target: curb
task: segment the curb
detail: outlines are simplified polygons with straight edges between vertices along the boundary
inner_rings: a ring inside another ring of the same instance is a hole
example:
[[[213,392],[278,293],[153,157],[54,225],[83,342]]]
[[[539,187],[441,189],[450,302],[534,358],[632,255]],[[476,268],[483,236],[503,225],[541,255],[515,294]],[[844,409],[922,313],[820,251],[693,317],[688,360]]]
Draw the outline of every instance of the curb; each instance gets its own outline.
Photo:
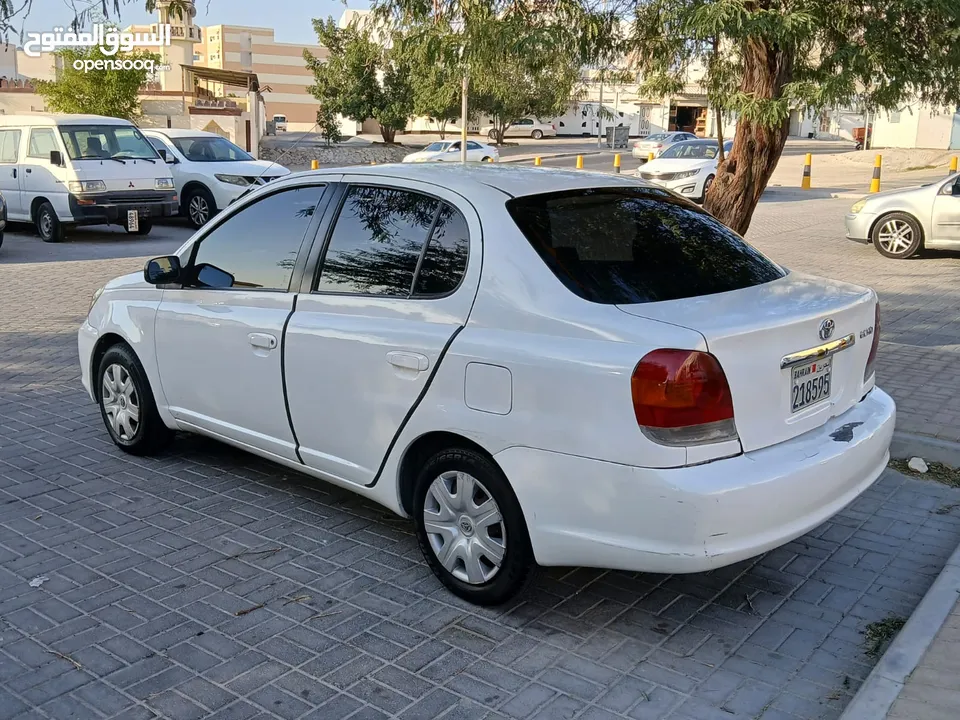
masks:
[[[559,159],[580,156],[590,156],[604,154],[600,151],[586,151],[584,152],[568,152],[552,154],[518,156],[514,157],[509,156],[505,158],[501,157],[498,164],[528,162],[532,162],[537,156],[544,160]]]
[[[842,714],[839,720],[883,720],[887,716],[909,677],[917,667],[960,598],[960,546],[958,546],[933,584]]]
[[[926,460],[931,460],[955,467],[960,467],[960,444],[936,438],[903,431],[895,431],[890,449],[891,458],[908,458],[918,456]]]

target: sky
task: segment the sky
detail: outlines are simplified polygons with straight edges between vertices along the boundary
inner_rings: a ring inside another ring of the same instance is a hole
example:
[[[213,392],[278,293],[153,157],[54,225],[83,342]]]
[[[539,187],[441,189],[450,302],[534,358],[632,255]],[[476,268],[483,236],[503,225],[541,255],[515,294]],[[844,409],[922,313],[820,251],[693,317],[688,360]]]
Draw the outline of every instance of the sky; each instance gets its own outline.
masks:
[[[346,7],[361,9],[370,5],[363,0],[348,0],[348,6],[341,0],[196,0],[197,14],[194,23],[201,26],[227,24],[274,28],[277,42],[316,43],[316,37],[312,29],[312,18],[324,18],[330,15],[338,19]],[[26,32],[40,32],[52,30],[54,26],[67,26],[74,16],[73,6],[83,8],[91,4],[99,6],[99,0],[33,0],[33,7],[26,19],[18,18],[14,23],[15,28],[22,26]],[[123,0],[118,26],[150,22],[151,16],[144,11],[145,0]],[[108,0],[108,7],[112,8],[112,0]]]

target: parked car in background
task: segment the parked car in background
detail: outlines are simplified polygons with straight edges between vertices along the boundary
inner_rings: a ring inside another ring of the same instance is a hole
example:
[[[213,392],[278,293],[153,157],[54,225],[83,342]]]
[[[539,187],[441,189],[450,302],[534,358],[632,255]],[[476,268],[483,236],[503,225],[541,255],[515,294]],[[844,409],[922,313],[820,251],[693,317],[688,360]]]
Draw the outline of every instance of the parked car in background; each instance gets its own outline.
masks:
[[[637,176],[700,202],[704,200],[706,192],[714,181],[719,158],[719,144],[715,139],[684,141],[673,144],[654,160],[643,165],[636,172]],[[733,139],[724,142],[724,152],[729,153],[733,145]]]
[[[886,468],[895,420],[895,402],[874,384],[880,310],[873,290],[784,270],[695,204],[632,177],[487,164],[446,164],[340,168],[296,174],[252,190],[170,255],[149,260],[142,272],[117,278],[98,291],[77,336],[83,382],[116,446],[137,455],[157,452],[179,430],[204,434],[349,490],[413,519],[420,546],[432,571],[453,593],[481,605],[505,602],[527,585],[537,565],[598,567],[657,573],[705,572],[759,555],[821,525],[868,489]]]
[[[406,163],[462,161],[461,140],[433,142],[422,150],[412,153],[404,157],[402,162]],[[467,144],[467,161],[499,162],[499,152],[496,147],[468,139]]]
[[[521,118],[512,122],[507,128],[503,137],[529,137],[535,139],[540,139],[544,137],[555,137],[557,133],[554,123],[544,123],[532,118]],[[484,127],[480,129],[480,134],[486,136],[491,140],[495,140],[496,136],[492,124]]]
[[[166,161],[170,166],[180,199],[180,212],[194,228],[202,227],[212,217],[253,186],[265,184],[290,173],[288,169],[273,162],[257,160],[244,150],[220,135],[203,131],[179,129],[149,129],[142,132],[158,151],[163,151]]]
[[[3,245],[4,235],[7,219],[7,207],[6,202],[2,194],[0,194],[0,248]]]
[[[845,219],[847,238],[860,242],[872,243],[878,252],[888,258],[907,259],[924,249],[931,249],[960,251],[960,174],[953,174],[945,179],[921,186],[882,192],[865,197],[854,204]]]
[[[276,132],[286,132],[288,128],[286,115],[278,114],[273,116],[273,120]]]
[[[698,139],[696,135],[686,132],[676,131],[649,135],[645,138],[634,141],[632,147],[632,156],[646,161],[651,152],[657,157],[674,143]]]
[[[176,214],[178,205],[174,183],[170,170],[138,128],[126,120],[92,115],[36,114],[0,115],[0,191],[5,196],[9,220],[34,224],[44,242],[61,242],[69,228],[80,225],[116,224],[124,226],[130,234],[145,235],[150,232],[155,219]]]

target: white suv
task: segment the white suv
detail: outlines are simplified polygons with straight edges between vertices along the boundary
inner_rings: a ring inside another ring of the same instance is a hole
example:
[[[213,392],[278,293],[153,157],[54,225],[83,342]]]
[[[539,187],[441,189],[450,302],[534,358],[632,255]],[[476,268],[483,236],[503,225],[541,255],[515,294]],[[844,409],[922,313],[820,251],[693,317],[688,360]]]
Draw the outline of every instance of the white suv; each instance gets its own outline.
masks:
[[[226,207],[252,186],[260,185],[289,174],[289,170],[275,163],[257,160],[239,147],[218,134],[197,130],[175,129],[145,129],[143,133],[170,166],[180,200],[180,210],[194,228],[202,227],[220,210]]]

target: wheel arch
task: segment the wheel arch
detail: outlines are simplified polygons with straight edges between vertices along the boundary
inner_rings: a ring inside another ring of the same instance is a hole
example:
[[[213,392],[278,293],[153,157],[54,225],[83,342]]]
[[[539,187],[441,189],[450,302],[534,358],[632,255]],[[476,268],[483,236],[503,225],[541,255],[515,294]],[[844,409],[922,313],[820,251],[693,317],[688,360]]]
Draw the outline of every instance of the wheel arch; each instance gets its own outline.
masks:
[[[91,379],[96,378],[96,372],[102,359],[109,349],[117,345],[123,345],[135,356],[139,359],[136,351],[130,343],[118,333],[108,332],[99,337],[91,353],[90,360],[91,365],[90,370],[90,375]],[[98,403],[100,399],[100,386],[99,382],[91,382],[91,387]]]
[[[36,215],[41,205],[48,202],[53,206],[53,203],[45,196],[38,195],[31,201],[30,210],[30,216],[31,222],[36,222]]]
[[[883,212],[876,217],[870,226],[868,233],[868,241],[873,245],[874,239],[873,240],[874,231],[880,223],[891,215],[898,214],[910,217],[918,226],[920,233],[920,247],[923,248],[925,246],[926,234],[923,222],[911,212],[904,210],[895,210],[891,209]]]
[[[207,185],[201,181],[193,179],[187,182],[180,193],[181,201],[185,200],[192,192],[199,190],[206,192],[213,201],[215,206],[216,202],[213,193]]]
[[[397,488],[401,507],[408,516],[413,514],[413,496],[418,472],[425,462],[433,455],[443,450],[453,448],[462,448],[474,451],[482,455],[502,471],[492,454],[476,442],[458,433],[447,431],[431,431],[419,436],[406,448],[399,462],[397,474]]]

